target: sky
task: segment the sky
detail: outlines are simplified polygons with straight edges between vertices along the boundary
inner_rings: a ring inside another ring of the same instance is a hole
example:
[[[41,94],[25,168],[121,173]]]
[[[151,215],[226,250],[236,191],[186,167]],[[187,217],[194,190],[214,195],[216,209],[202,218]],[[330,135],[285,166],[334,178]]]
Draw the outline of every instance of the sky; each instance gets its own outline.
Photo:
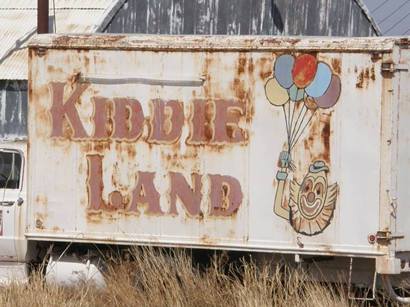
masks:
[[[381,30],[383,35],[388,36],[392,36],[399,35],[401,36],[406,35],[410,36],[410,0],[363,0],[369,10],[370,10],[371,14]]]

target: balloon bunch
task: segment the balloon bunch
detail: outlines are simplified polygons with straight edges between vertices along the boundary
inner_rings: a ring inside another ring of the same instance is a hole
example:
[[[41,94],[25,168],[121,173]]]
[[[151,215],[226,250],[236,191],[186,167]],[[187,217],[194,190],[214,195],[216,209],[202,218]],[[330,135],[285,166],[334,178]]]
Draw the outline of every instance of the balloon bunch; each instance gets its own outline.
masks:
[[[326,63],[317,61],[316,57],[309,54],[303,54],[296,57],[286,54],[278,57],[275,62],[274,67],[273,76],[266,81],[265,88],[265,93],[267,98],[271,104],[278,107],[282,106],[284,112],[286,128],[288,140],[288,153],[293,148],[315,114],[319,108],[325,109],[333,107],[339,99],[341,88],[341,82],[339,76],[333,74],[331,68]],[[303,104],[297,116],[295,113],[303,101]],[[293,105],[293,111],[291,115],[291,102]],[[307,117],[309,111],[311,115]]]

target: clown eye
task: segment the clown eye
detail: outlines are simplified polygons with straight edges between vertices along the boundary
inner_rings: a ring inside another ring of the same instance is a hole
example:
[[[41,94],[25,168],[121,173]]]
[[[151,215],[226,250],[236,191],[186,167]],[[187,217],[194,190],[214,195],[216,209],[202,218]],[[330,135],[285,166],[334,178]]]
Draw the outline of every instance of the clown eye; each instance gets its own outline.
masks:
[[[308,192],[312,190],[313,183],[312,182],[309,178],[308,180],[306,180],[304,184],[303,191],[307,193]]]
[[[318,182],[320,183],[318,183],[315,185],[315,189],[314,189],[317,196],[321,196],[322,195],[324,191],[324,187],[322,183]]]

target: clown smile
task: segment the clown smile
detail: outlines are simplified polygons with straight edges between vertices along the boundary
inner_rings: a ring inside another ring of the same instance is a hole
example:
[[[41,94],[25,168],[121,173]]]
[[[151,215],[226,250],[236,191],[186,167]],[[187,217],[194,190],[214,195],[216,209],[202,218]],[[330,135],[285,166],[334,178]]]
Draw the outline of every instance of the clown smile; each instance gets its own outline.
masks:
[[[321,199],[315,198],[311,196],[314,193],[310,194],[310,192],[307,197],[304,195],[301,196],[300,203],[300,209],[302,214],[307,218],[312,219],[316,217],[320,212],[322,208],[322,203]]]

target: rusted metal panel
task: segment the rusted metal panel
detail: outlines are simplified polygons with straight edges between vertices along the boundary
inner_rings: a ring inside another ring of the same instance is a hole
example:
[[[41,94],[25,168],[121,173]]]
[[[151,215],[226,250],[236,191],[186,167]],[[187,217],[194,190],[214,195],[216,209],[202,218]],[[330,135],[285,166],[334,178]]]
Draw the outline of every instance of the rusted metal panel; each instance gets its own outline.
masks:
[[[134,33],[157,34],[188,34],[213,35],[217,34],[240,35],[266,35],[355,36],[373,36],[380,33],[377,26],[369,15],[363,3],[359,0],[266,0],[262,1],[252,0],[164,0],[145,0],[141,1],[129,0],[119,9],[105,29],[105,33]]]
[[[144,243],[172,246],[189,246],[283,252],[371,256],[387,254],[387,248],[369,241],[368,236],[380,230],[380,209],[383,151],[382,119],[384,79],[381,73],[382,56],[376,56],[381,48],[387,57],[395,41],[383,39],[354,39],[342,49],[342,40],[302,39],[294,44],[295,49],[282,48],[279,40],[236,38],[232,40],[233,50],[217,49],[226,44],[226,37],[182,37],[168,50],[161,47],[170,37],[147,38],[146,44],[138,38],[90,36],[71,37],[50,35],[34,42],[30,50],[29,179],[29,223],[27,236],[40,239],[116,243]],[[207,51],[194,49],[200,38]],[[87,37],[89,45],[81,50],[80,44]],[[110,46],[102,49],[104,39]],[[292,39],[283,39],[286,47]]]
[[[30,47],[57,49],[63,49],[67,48],[74,49],[141,50],[166,51],[247,51],[264,52],[274,51],[278,52],[291,51],[309,51],[313,52],[320,51],[368,52],[374,54],[375,60],[379,56],[378,52],[390,52],[396,43],[396,39],[392,38],[338,38],[334,37],[330,38],[324,37],[315,38],[264,36],[221,36],[204,36],[162,35],[118,35],[96,34],[84,34],[80,35],[74,34],[60,35],[36,36],[30,42]]]

